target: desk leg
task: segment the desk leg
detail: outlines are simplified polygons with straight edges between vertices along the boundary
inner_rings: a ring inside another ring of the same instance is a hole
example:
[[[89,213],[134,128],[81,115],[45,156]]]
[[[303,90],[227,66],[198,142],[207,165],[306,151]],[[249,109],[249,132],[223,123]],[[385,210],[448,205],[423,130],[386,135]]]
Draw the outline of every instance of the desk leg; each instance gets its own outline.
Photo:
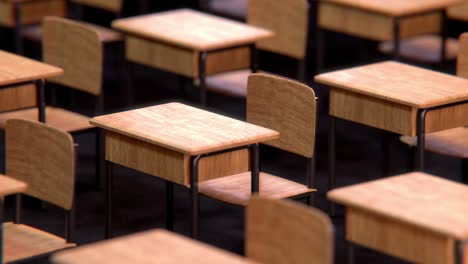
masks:
[[[39,122],[46,123],[46,113],[45,92],[44,87],[45,85],[44,80],[37,80],[35,83],[37,91],[37,100],[38,114],[38,118]]]
[[[251,169],[251,192],[252,194],[257,193],[259,193],[259,189],[260,181],[259,176],[260,172],[259,153],[259,148],[258,144],[253,144],[249,146],[251,153],[250,157]]]
[[[255,43],[250,45],[251,59],[251,71],[252,73],[256,73],[258,70],[258,57],[256,45]]]
[[[173,183],[170,181],[166,180],[165,183],[165,191],[166,195],[165,200],[165,221],[166,229],[172,231],[174,230],[174,201],[173,197],[174,187]]]
[[[464,262],[464,248],[466,244],[467,241],[456,241],[455,244],[455,256],[454,263],[457,264],[463,264]]]
[[[399,61],[400,53],[400,37],[401,21],[401,17],[396,17],[394,18],[393,33],[394,33],[393,40],[393,58],[395,61]]]
[[[201,157],[200,155],[198,156],[192,157],[191,166],[190,189],[191,187],[192,203],[191,211],[192,215],[192,221],[191,232],[192,238],[197,239],[199,238],[199,204],[198,181],[198,167]]]
[[[112,198],[113,176],[113,165],[110,161],[105,161],[106,171],[105,197],[105,212],[106,216],[105,223],[105,238],[107,239],[112,237],[113,236],[112,231]]]
[[[199,58],[199,80],[200,98],[200,102],[202,106],[206,106],[207,97],[206,84],[206,61],[208,53],[206,52],[201,52]]]
[[[336,185],[335,170],[335,161],[336,155],[335,150],[336,152],[335,145],[336,144],[335,137],[335,131],[336,121],[335,117],[331,116],[330,115],[329,134],[329,168],[328,187],[328,191],[332,190],[335,186]],[[332,216],[336,215],[335,214],[335,205],[333,202],[329,201],[329,214]]]
[[[355,262],[355,248],[353,243],[349,241],[346,242],[347,246],[347,264],[354,264]]]
[[[21,56],[24,52],[23,48],[23,44],[21,36],[22,26],[21,15],[22,17],[21,10],[21,6],[19,2],[15,2],[14,5],[15,26],[14,32],[15,36],[15,47],[16,53],[21,54]]]
[[[316,43],[316,50],[315,54],[316,58],[316,63],[315,74],[318,74],[323,70],[324,64],[325,51],[324,46],[324,30],[320,29],[319,25],[318,27],[317,25],[317,29],[316,38],[317,38]]]
[[[446,43],[447,37],[447,16],[446,9],[442,9],[441,12],[441,47],[440,52],[441,52],[440,56],[441,60],[441,64],[444,65],[446,61],[446,47],[447,41]]]
[[[424,171],[425,141],[425,124],[426,116],[428,109],[423,109],[418,111],[417,122],[417,162],[415,170],[418,171]]]

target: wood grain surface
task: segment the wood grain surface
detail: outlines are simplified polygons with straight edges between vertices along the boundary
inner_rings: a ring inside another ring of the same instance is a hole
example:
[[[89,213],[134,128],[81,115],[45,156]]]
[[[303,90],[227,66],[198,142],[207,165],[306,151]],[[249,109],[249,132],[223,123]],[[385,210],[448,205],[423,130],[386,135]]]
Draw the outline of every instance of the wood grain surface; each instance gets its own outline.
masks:
[[[115,13],[119,13],[122,11],[123,5],[124,0],[73,0],[70,2],[77,4],[89,6],[94,8],[106,10]]]
[[[80,263],[95,264],[107,263],[122,264],[134,263],[145,264],[155,263],[162,264],[177,264],[182,263],[205,264],[253,264],[257,262],[250,261],[242,257],[214,247],[164,230],[152,230],[144,232],[130,235],[82,246],[78,248],[57,253],[52,258],[52,262],[58,264],[76,264]]]
[[[211,50],[253,43],[259,40],[273,36],[271,31],[247,25],[242,23],[187,9],[180,9],[176,10],[115,20],[112,24],[112,27],[131,35],[174,45],[192,50],[203,51]]]
[[[0,65],[0,85],[6,85],[13,84],[21,82],[30,81],[48,78],[58,76],[63,74],[63,70],[57,67],[49,65],[10,53],[4,51],[0,51],[0,61],[2,62]]]
[[[417,108],[425,108],[462,101],[468,99],[468,80],[442,73],[391,61],[376,63],[317,75],[315,79],[318,83],[360,94],[362,94]]]
[[[66,16],[67,12],[66,0],[7,0],[5,1],[0,1],[0,24],[9,27],[14,27],[16,23],[15,19],[14,8],[13,2],[19,2],[21,11],[21,25],[28,25],[41,23],[42,19],[46,16],[55,16],[62,17]]]
[[[468,204],[465,202],[468,196],[468,186],[423,173],[415,172],[336,189],[328,192],[327,196],[330,200],[348,207],[366,211],[370,213],[418,227],[439,234],[462,240],[468,238],[468,223],[466,219],[468,216]]]
[[[390,1],[382,0],[320,0],[320,1],[333,3],[338,4],[352,8],[361,9],[374,12],[381,13],[392,16],[401,16],[413,14],[426,12],[434,10],[443,9],[455,4],[461,3],[464,0],[414,0],[410,1],[402,0],[394,0]]]
[[[319,210],[286,200],[271,200],[258,197],[254,197],[248,204],[246,212],[246,244],[245,249],[247,257],[254,260],[262,263],[275,264],[309,264],[313,263],[328,264],[333,264],[334,241],[333,228],[332,223],[328,216]]]
[[[65,239],[26,225],[10,223],[3,223],[4,233],[3,247],[4,247],[3,255],[5,263],[9,263],[44,254],[67,248],[77,246],[73,243],[67,243]]]
[[[48,126],[38,122],[18,119],[11,119],[7,121],[6,130],[6,173],[10,176],[22,181],[28,184],[28,188],[25,194],[53,204],[67,210],[72,209],[75,186],[75,172],[74,149],[73,139],[70,134]]]
[[[89,122],[94,125],[116,133],[128,136],[142,141],[189,155],[196,155],[213,152],[229,148],[261,142],[279,138],[279,133],[275,131],[234,119],[179,103],[169,103],[160,105],[123,112],[92,118]]]

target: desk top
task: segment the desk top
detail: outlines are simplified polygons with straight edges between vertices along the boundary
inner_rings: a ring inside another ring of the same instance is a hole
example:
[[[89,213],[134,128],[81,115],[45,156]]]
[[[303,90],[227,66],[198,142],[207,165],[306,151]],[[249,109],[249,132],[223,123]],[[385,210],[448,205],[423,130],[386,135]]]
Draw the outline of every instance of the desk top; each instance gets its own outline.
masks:
[[[0,174],[0,197],[1,197],[17,193],[21,193],[25,191],[26,191],[27,185],[27,184],[23,182],[7,176]]]
[[[419,108],[425,108],[453,103],[465,100],[468,100],[468,80],[463,78],[391,61],[388,61],[321,74],[316,76],[315,80],[319,83],[346,90],[414,107]]]
[[[53,255],[52,262],[59,264],[77,264],[81,263],[96,264],[106,263],[123,264],[133,263],[148,264],[152,263],[165,264],[194,263],[192,264],[212,264],[216,263],[233,264],[255,264],[256,262],[250,261],[245,258],[200,242],[163,230],[153,230],[126,236],[62,251]]]
[[[424,173],[415,172],[341,188],[330,191],[327,195],[329,199],[343,205],[357,208],[381,215],[400,221],[421,227],[441,234],[459,239],[464,239],[468,238],[468,186],[441,178],[432,176]]]
[[[198,155],[217,151],[279,138],[279,133],[275,131],[217,114],[189,106],[179,103],[169,103],[160,105],[123,112],[92,118],[89,122],[94,125],[116,133],[121,134],[182,153],[190,155]]]
[[[194,50],[205,51],[226,48],[253,43],[259,40],[274,36],[271,31],[248,25],[247,24],[188,9],[179,9],[177,10],[164,12],[121,19],[113,21],[112,26],[114,28],[127,33],[157,41],[160,41]]]
[[[0,50],[0,85],[6,85],[35,80],[42,79],[59,76],[59,75],[63,74],[63,70],[57,67],[53,66],[27,58],[3,51]]]
[[[386,0],[320,0],[323,2],[327,2],[334,3],[351,7],[379,13],[383,13],[387,15],[394,16],[401,16],[434,11],[447,8],[449,6],[463,2],[463,0],[390,0],[392,1]]]

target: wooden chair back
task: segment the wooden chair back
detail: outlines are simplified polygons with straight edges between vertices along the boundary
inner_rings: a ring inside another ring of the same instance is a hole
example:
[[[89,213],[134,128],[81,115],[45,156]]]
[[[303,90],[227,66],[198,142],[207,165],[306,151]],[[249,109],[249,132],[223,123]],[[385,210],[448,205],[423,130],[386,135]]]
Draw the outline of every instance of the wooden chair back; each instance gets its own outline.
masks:
[[[314,154],[316,119],[316,99],[314,91],[309,87],[296,81],[272,75],[255,73],[250,75],[248,79],[247,96],[247,121],[251,123],[278,131],[281,134],[280,139],[265,142],[265,144],[279,148],[308,158],[312,158]]]
[[[465,78],[468,78],[468,33],[464,33],[460,36],[459,41],[459,52],[457,58],[457,76]]]
[[[65,70],[62,76],[49,79],[48,81],[56,83],[89,93],[96,96],[100,95],[102,91],[103,73],[103,47],[96,30],[82,23],[63,18],[55,17],[46,17],[43,22],[43,58],[46,63],[57,66]]]
[[[248,9],[247,22],[252,25],[261,27],[274,31],[275,37],[257,42],[258,48],[270,51],[287,56],[295,58],[299,60],[305,58],[307,45],[309,17],[309,5],[307,0],[293,0],[283,1],[261,0],[249,0]]]
[[[75,179],[74,166],[75,168],[74,151],[74,144],[71,135],[38,122],[18,119],[9,119],[6,124],[6,174],[28,184],[28,188],[25,194],[29,195],[60,207],[66,210],[71,210],[73,202]]]
[[[97,9],[101,9],[107,11],[117,14],[121,13],[123,8],[123,4],[124,0],[72,0],[73,3],[81,5],[89,6]]]
[[[333,263],[333,247],[334,241],[333,230],[333,226],[329,218],[323,213],[317,209],[294,202],[285,200],[274,200],[257,197],[253,197],[248,203],[246,211],[246,243],[245,248],[247,258],[263,263],[276,264],[311,264],[316,263],[325,264],[329,264]]]

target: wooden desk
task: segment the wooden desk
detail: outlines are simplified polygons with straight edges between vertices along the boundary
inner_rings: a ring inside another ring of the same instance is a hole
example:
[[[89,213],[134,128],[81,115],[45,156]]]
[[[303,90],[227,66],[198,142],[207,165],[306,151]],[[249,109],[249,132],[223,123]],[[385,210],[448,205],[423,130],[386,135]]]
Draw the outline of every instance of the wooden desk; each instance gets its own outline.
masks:
[[[319,8],[318,21],[319,29],[329,30],[352,35],[378,41],[386,41],[393,40],[393,58],[398,61],[400,48],[400,39],[423,34],[440,32],[442,37],[442,43],[446,43],[447,33],[447,23],[446,8],[455,4],[461,3],[464,0],[413,0],[409,1],[403,0],[382,1],[370,0],[319,0]],[[446,48],[445,45],[441,45],[441,59],[445,59]],[[320,36],[317,41],[322,41]],[[318,58],[320,64],[322,59]],[[322,54],[323,50],[317,53]],[[323,47],[323,43],[319,46]]]
[[[38,24],[42,22],[42,18],[46,16],[57,16],[64,17],[67,13],[66,0],[0,0],[0,25],[12,28],[14,28],[15,40],[16,53],[23,54],[23,47],[21,37],[22,25]]]
[[[166,224],[168,229],[172,229],[172,183],[184,185],[190,188],[192,193],[192,233],[193,237],[198,237],[198,183],[202,181],[215,178],[248,171],[248,165],[246,147],[251,150],[252,192],[258,192],[258,143],[279,138],[279,133],[265,128],[178,103],[170,103],[161,105],[92,118],[89,123],[105,130],[105,157],[108,174],[106,188],[106,238],[111,236],[111,202],[112,162],[155,176],[165,179],[167,183],[166,198]]]
[[[52,262],[58,264],[80,264],[84,263],[93,264],[109,263],[122,264],[134,263],[135,264],[155,263],[160,264],[177,264],[182,263],[205,264],[223,263],[228,264],[255,264],[256,262],[250,261],[243,257],[234,254],[197,241],[163,230],[158,229],[139,233],[79,247],[71,250],[62,251],[53,255]]]
[[[422,171],[424,167],[424,134],[461,126],[468,125],[468,80],[445,74],[391,61],[387,61],[318,75],[314,79],[319,83],[330,86],[330,108],[329,112],[331,119],[330,123],[329,148],[329,172],[330,188],[334,187],[335,177],[335,122],[337,118],[362,124],[403,135],[418,136],[416,169]]]
[[[252,71],[256,72],[255,47],[255,42],[273,36],[272,32],[242,23],[187,9],[178,10],[115,20],[111,26],[127,34],[126,39],[126,56],[129,61],[166,70],[199,81],[201,104],[206,105],[206,92],[205,79],[207,74],[212,74],[228,70],[245,68],[250,64]],[[251,52],[250,61],[244,59],[249,57],[247,52]]]
[[[4,89],[27,84],[34,84],[37,89],[37,105],[39,109],[39,121],[45,123],[45,112],[44,79],[58,76],[63,74],[63,70],[57,67],[33,60],[0,50],[0,89]]]
[[[20,181],[10,177],[0,174],[0,208],[3,208],[3,201],[4,197],[12,194],[25,192],[27,187],[26,183]],[[0,264],[3,264],[3,215],[4,214],[0,213]]]
[[[329,199],[346,207],[346,238],[349,242],[350,255],[352,259],[353,243],[393,255],[414,263],[462,263],[468,260],[463,254],[468,237],[468,202],[468,186],[422,173],[411,173],[333,190],[327,194]]]

